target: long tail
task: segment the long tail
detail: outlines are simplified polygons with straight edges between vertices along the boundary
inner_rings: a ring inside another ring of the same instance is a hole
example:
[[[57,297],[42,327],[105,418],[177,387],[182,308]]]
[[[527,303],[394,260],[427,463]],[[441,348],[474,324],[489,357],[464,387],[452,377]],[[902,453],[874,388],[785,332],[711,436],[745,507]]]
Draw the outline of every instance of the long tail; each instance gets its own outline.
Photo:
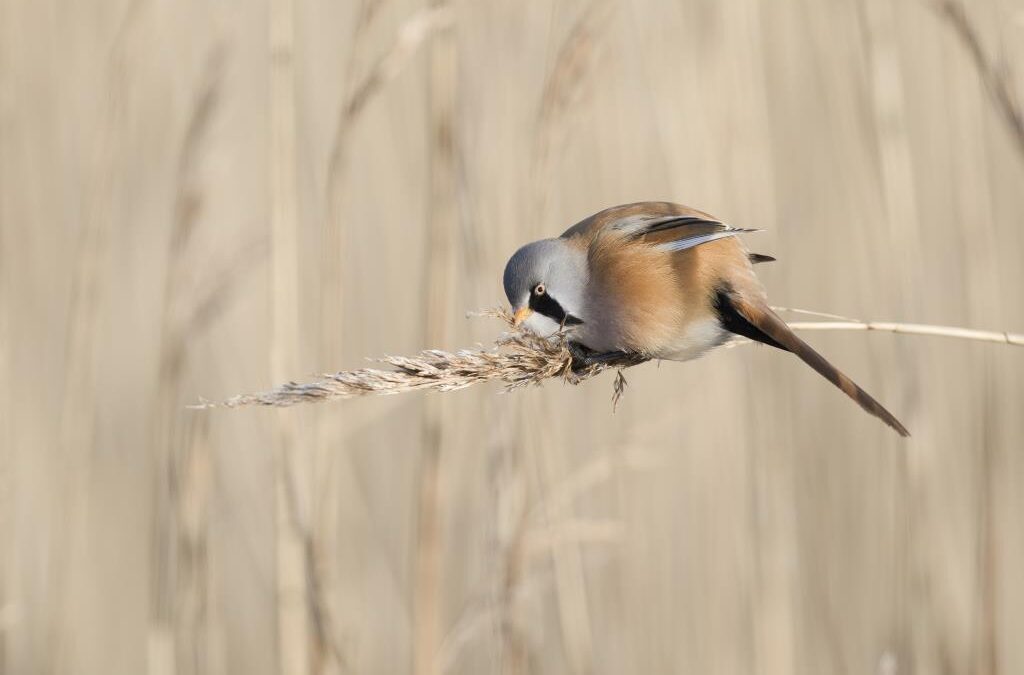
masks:
[[[883,421],[903,437],[908,437],[910,433],[897,418],[869,394],[796,335],[781,318],[766,306],[749,302],[737,293],[724,290],[717,294],[716,304],[722,324],[729,331],[793,353],[855,401],[862,409]]]

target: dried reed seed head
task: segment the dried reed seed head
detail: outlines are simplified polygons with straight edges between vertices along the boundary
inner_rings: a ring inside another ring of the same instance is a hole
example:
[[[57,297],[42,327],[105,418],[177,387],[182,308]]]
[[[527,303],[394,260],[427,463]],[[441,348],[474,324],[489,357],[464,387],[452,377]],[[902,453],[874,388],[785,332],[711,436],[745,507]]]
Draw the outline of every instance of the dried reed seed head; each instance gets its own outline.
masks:
[[[639,364],[638,359],[625,359],[573,368],[573,358],[568,346],[565,332],[549,338],[540,337],[513,326],[512,317],[507,310],[493,309],[475,315],[501,319],[510,330],[497,339],[493,349],[469,349],[453,352],[426,350],[414,356],[387,356],[376,360],[390,369],[370,368],[326,374],[311,382],[303,383],[290,382],[266,392],[236,396],[219,403],[203,402],[195,408],[255,406],[288,406],[300,403],[342,399],[372,394],[388,395],[428,389],[443,391],[452,391],[489,381],[501,381],[508,391],[530,385],[538,385],[548,379],[557,378],[574,385],[589,379],[610,368],[622,368]],[[621,396],[621,387],[617,380],[616,394]]]

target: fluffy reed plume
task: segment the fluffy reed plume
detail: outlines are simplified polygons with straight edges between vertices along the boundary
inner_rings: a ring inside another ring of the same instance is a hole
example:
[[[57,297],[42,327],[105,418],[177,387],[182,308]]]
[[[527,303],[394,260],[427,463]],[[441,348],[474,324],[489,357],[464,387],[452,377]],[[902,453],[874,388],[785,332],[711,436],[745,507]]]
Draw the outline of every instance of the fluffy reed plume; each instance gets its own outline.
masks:
[[[578,384],[610,368],[623,368],[641,363],[644,359],[630,358],[573,369],[571,354],[564,339],[554,340],[543,339],[522,331],[516,330],[500,337],[495,344],[496,349],[469,349],[450,352],[439,350],[426,350],[413,357],[387,356],[376,360],[391,369],[368,368],[323,375],[309,383],[290,382],[265,392],[235,396],[220,403],[204,402],[194,408],[261,406],[288,406],[300,403],[350,398],[372,394],[387,395],[421,390],[454,391],[487,381],[500,381],[510,390],[541,383],[545,380],[558,377],[571,384]],[[499,318],[511,324],[511,316],[505,310],[491,310],[481,315]]]

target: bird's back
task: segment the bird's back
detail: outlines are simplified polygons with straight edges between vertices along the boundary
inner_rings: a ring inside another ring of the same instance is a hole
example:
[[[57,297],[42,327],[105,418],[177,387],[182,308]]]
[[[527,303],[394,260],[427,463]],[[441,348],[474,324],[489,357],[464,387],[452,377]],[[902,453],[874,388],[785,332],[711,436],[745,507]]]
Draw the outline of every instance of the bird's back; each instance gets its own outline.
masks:
[[[588,241],[598,231],[609,228],[617,223],[630,218],[648,216],[654,217],[663,216],[693,217],[718,222],[713,216],[687,206],[669,202],[650,201],[646,202],[638,202],[610,207],[591,215],[572,226],[562,234],[560,238],[569,239],[582,238]]]

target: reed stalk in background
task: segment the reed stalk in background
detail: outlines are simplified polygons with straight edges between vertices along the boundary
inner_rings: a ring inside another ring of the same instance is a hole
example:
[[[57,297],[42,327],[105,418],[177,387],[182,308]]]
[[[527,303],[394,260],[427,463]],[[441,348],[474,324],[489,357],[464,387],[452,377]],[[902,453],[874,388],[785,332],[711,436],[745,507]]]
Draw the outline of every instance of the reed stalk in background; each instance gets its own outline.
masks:
[[[155,672],[206,673],[207,560],[206,555],[208,480],[209,461],[205,455],[208,424],[182,417],[179,404],[188,358],[188,346],[206,327],[209,317],[217,315],[230,284],[212,286],[205,294],[189,279],[195,266],[193,245],[205,198],[197,175],[221,94],[224,52],[216,46],[205,60],[199,86],[191,106],[177,161],[174,215],[168,246],[168,259],[164,282],[156,394],[152,402],[151,441],[156,462],[153,535],[153,612],[151,669]]]
[[[527,598],[534,598],[547,590],[555,581],[555,576],[539,573],[538,563],[550,555],[553,546],[568,539],[578,543],[603,544],[614,543],[620,539],[621,525],[615,521],[546,520],[549,513],[564,513],[570,506],[596,488],[610,481],[621,471],[651,471],[664,465],[664,452],[650,450],[648,440],[631,436],[623,445],[600,455],[573,470],[532,503],[528,502],[525,472],[517,464],[523,461],[522,452],[496,453],[495,480],[501,498],[497,533],[500,564],[496,565],[497,588],[468,603],[445,638],[439,659],[442,672],[451,670],[464,650],[488,626],[495,627],[500,636],[500,672],[509,675],[526,672],[530,656],[527,641],[516,621],[516,610]],[[655,431],[661,432],[673,416],[669,414],[663,414],[639,431],[645,436]],[[500,429],[495,438],[507,438],[506,429]]]
[[[559,45],[554,62],[546,76],[538,110],[532,171],[535,212],[531,220],[539,224],[547,220],[547,204],[552,186],[559,182],[554,173],[555,159],[563,154],[580,112],[586,109],[585,102],[599,82],[601,51],[607,43],[601,38],[608,27],[615,5],[607,0],[593,0],[585,5],[576,21]],[[592,670],[593,641],[588,600],[586,594],[581,550],[576,542],[565,541],[554,544],[550,549],[561,634],[569,672],[575,674]],[[565,471],[563,450],[559,442],[550,451],[538,454],[530,443],[524,450],[537,475],[542,504],[547,504],[542,492]],[[570,518],[571,515],[544,511],[548,525],[556,518]]]
[[[271,259],[270,303],[271,311],[270,370],[275,376],[295,367],[298,351],[298,229],[295,56],[295,0],[272,0],[269,7],[270,91],[269,205],[270,209]],[[306,554],[304,531],[305,525],[299,502],[302,493],[296,484],[297,452],[302,446],[294,417],[280,416],[275,422],[277,453],[274,473],[276,509],[275,524],[277,627],[279,668],[285,673],[310,673],[316,658],[312,650]]]
[[[982,445],[977,493],[981,496],[979,506],[978,565],[981,570],[978,606],[978,646],[974,651],[972,667],[978,672],[996,672],[999,662],[999,647],[998,638],[999,613],[996,596],[997,562],[1001,557],[998,539],[995,534],[999,529],[994,522],[999,512],[995,502],[997,498],[993,485],[995,481],[996,451],[989,442]],[[1002,120],[1020,158],[1024,160],[1024,112],[1015,81],[1015,75],[1008,63],[988,56],[976,24],[968,15],[962,0],[933,0],[936,9],[949,25],[966,50],[996,112]],[[960,337],[1022,345],[1022,337],[1004,333],[987,333],[976,331],[962,331]],[[986,288],[980,289],[980,295],[986,299],[997,298],[1000,287],[994,268],[985,265]],[[987,221],[987,261],[995,249],[998,233],[990,217]],[[935,334],[927,330],[934,327],[919,327],[924,334]]]
[[[424,265],[426,294],[424,324],[427,343],[444,344],[448,334],[448,315],[446,311],[454,284],[453,246],[456,242],[454,227],[458,214],[456,195],[458,184],[455,165],[457,78],[457,48],[454,34],[449,31],[435,35],[430,46],[428,103],[429,209]],[[418,511],[413,594],[413,672],[417,675],[434,675],[437,671],[437,652],[440,646],[444,618],[442,603],[442,512],[440,482],[446,418],[443,400],[424,400],[418,496]],[[432,0],[431,9],[442,13],[449,11],[449,0]]]
[[[351,253],[345,250],[348,164],[348,154],[356,124],[371,102],[400,74],[431,35],[449,24],[450,14],[446,8],[424,8],[404,20],[400,26],[393,44],[362,73],[357,72],[357,63],[374,19],[385,4],[385,0],[363,0],[359,7],[345,62],[344,92],[327,159],[325,194],[325,215],[321,231],[320,284],[320,355],[323,362],[337,360],[344,351],[343,325],[347,300],[343,280],[344,262]],[[352,435],[350,420],[343,414],[332,414],[317,418],[318,449],[311,461],[321,479],[314,485],[306,533],[306,565],[309,578],[313,624],[321,642],[326,643],[334,654],[334,661],[340,665],[343,660],[334,633],[330,599],[334,530],[338,493],[334,485],[336,475],[331,467],[335,458],[344,456],[343,440]]]
[[[391,48],[372,63],[365,74],[357,78],[356,61],[370,23],[383,4],[382,0],[366,0],[361,4],[346,63],[346,88],[329,150],[326,181],[327,212],[323,227],[321,320],[323,324],[321,350],[325,358],[332,359],[341,353],[342,337],[341,325],[344,314],[344,295],[339,261],[344,260],[345,189],[348,167],[348,153],[355,125],[371,101],[402,72],[423,44],[435,33],[448,27],[451,22],[451,10],[445,6],[430,7],[420,10],[404,21]]]
[[[15,451],[13,421],[14,410],[10,387],[5,386],[0,391],[0,634],[6,633],[9,628],[9,616],[13,593],[9,546],[13,539],[12,535],[14,496],[14,470]],[[12,364],[13,356],[12,333],[11,329],[13,314],[12,276],[7,265],[0,260],[0,382],[13,382]],[[4,224],[11,221],[6,210],[6,200],[0,198],[0,251],[10,250],[8,242],[11,238]],[[8,132],[4,118],[0,115],[0,148]],[[0,658],[6,663],[6,640],[0,650]],[[6,179],[6,171],[0,163],[0,184]]]
[[[334,625],[326,592],[320,546],[313,529],[316,506],[316,459],[304,428],[293,417],[281,416],[275,426],[278,436],[275,475],[276,511],[278,646],[281,671],[320,674],[346,668],[346,660],[334,634]],[[274,0],[270,7],[270,42],[271,58],[270,89],[271,135],[270,161],[271,265],[271,372],[279,373],[294,367],[299,353],[298,321],[299,293],[300,213],[298,203],[297,97],[295,63],[295,0]]]
[[[600,36],[610,18],[614,5],[608,0],[593,0],[584,9],[558,48],[556,56],[545,79],[536,115],[534,142],[531,161],[533,181],[532,189],[534,210],[530,215],[533,222],[544,223],[551,185],[558,184],[553,175],[553,158],[562,154],[573,127],[573,113],[580,111],[591,93],[594,80],[592,76],[600,64]]]
[[[935,8],[948,22],[959,40],[967,50],[980,79],[985,87],[996,110],[1002,119],[1022,158],[1024,158],[1024,111],[1014,81],[1012,71],[1006,63],[991,59],[987,54],[975,23],[969,17],[961,0],[934,0]]]
[[[77,558],[89,545],[81,539],[88,519],[91,460],[94,453],[97,411],[95,394],[99,380],[95,358],[103,308],[103,280],[110,265],[115,205],[121,190],[118,178],[125,162],[124,130],[129,102],[129,74],[132,69],[132,59],[127,38],[134,28],[138,2],[133,2],[124,13],[102,65],[102,108],[85,174],[84,204],[75,256],[64,348],[64,382],[57,422],[60,465],[59,486],[55,491],[60,506],[48,528],[51,538],[48,551],[50,575],[45,592],[34,599],[45,615],[48,648],[34,665],[44,671],[66,670],[74,660],[73,647],[75,628],[72,617],[72,594],[81,567]]]

